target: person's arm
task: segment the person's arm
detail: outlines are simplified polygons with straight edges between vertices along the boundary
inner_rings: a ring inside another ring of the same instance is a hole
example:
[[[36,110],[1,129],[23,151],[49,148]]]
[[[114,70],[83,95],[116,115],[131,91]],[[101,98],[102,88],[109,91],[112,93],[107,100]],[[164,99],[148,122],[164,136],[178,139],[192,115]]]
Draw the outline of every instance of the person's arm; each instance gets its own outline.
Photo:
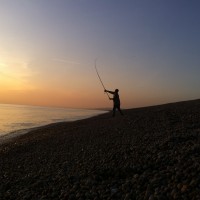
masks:
[[[107,92],[111,94],[114,94],[116,92],[110,91],[105,89],[104,92]]]

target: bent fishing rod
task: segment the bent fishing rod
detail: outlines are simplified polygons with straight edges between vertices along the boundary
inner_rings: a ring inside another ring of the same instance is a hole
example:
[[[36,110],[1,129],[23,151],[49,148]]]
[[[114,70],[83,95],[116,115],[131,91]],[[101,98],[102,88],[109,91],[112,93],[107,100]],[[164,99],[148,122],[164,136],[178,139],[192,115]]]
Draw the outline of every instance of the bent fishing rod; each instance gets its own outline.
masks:
[[[101,83],[104,89],[104,92],[106,90],[104,85],[98,72],[96,64],[97,59],[95,59],[95,66],[96,72]],[[110,100],[110,97],[106,91],[106,93],[107,95]]]

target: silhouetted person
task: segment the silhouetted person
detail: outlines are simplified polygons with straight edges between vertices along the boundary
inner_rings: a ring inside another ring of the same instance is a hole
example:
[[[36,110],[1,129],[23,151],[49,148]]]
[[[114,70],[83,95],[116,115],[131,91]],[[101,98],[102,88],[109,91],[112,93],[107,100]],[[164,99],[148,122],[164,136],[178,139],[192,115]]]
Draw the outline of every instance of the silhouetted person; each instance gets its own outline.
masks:
[[[123,114],[120,108],[120,102],[119,93],[118,95],[119,90],[117,89],[114,90],[116,91],[110,91],[105,89],[104,92],[109,92],[107,93],[113,94],[113,98],[108,98],[111,100],[113,100],[113,117],[115,117],[115,112],[117,108],[122,116]]]

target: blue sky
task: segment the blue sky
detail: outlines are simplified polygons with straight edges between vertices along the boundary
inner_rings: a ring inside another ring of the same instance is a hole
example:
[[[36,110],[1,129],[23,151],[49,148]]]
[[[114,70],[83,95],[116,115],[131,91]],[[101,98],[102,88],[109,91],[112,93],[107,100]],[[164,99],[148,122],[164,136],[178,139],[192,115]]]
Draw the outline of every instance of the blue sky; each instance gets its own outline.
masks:
[[[198,77],[200,70],[200,59],[199,55],[200,49],[200,16],[199,12],[200,2],[196,0],[103,0],[20,0],[16,1],[10,0],[0,0],[0,29],[1,33],[0,40],[0,84],[2,92],[1,103],[13,103],[73,107],[106,107],[113,103],[108,101],[94,70],[94,60],[98,58],[97,65],[101,76],[107,88],[111,90],[119,88],[123,106],[126,108],[142,106],[199,98],[199,90],[200,81]]]

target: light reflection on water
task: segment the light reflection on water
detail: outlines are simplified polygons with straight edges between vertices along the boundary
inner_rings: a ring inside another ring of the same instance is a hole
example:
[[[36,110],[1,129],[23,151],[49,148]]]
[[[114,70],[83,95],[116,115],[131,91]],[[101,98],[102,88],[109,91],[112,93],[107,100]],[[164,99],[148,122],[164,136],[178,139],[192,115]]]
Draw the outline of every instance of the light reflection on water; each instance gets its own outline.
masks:
[[[18,105],[0,104],[0,136],[5,135],[11,132],[15,132],[21,130],[33,128],[52,123],[64,121],[73,121],[90,117],[100,114],[104,113],[107,111],[96,110],[74,109],[59,108],[49,107],[42,107],[32,106]]]

